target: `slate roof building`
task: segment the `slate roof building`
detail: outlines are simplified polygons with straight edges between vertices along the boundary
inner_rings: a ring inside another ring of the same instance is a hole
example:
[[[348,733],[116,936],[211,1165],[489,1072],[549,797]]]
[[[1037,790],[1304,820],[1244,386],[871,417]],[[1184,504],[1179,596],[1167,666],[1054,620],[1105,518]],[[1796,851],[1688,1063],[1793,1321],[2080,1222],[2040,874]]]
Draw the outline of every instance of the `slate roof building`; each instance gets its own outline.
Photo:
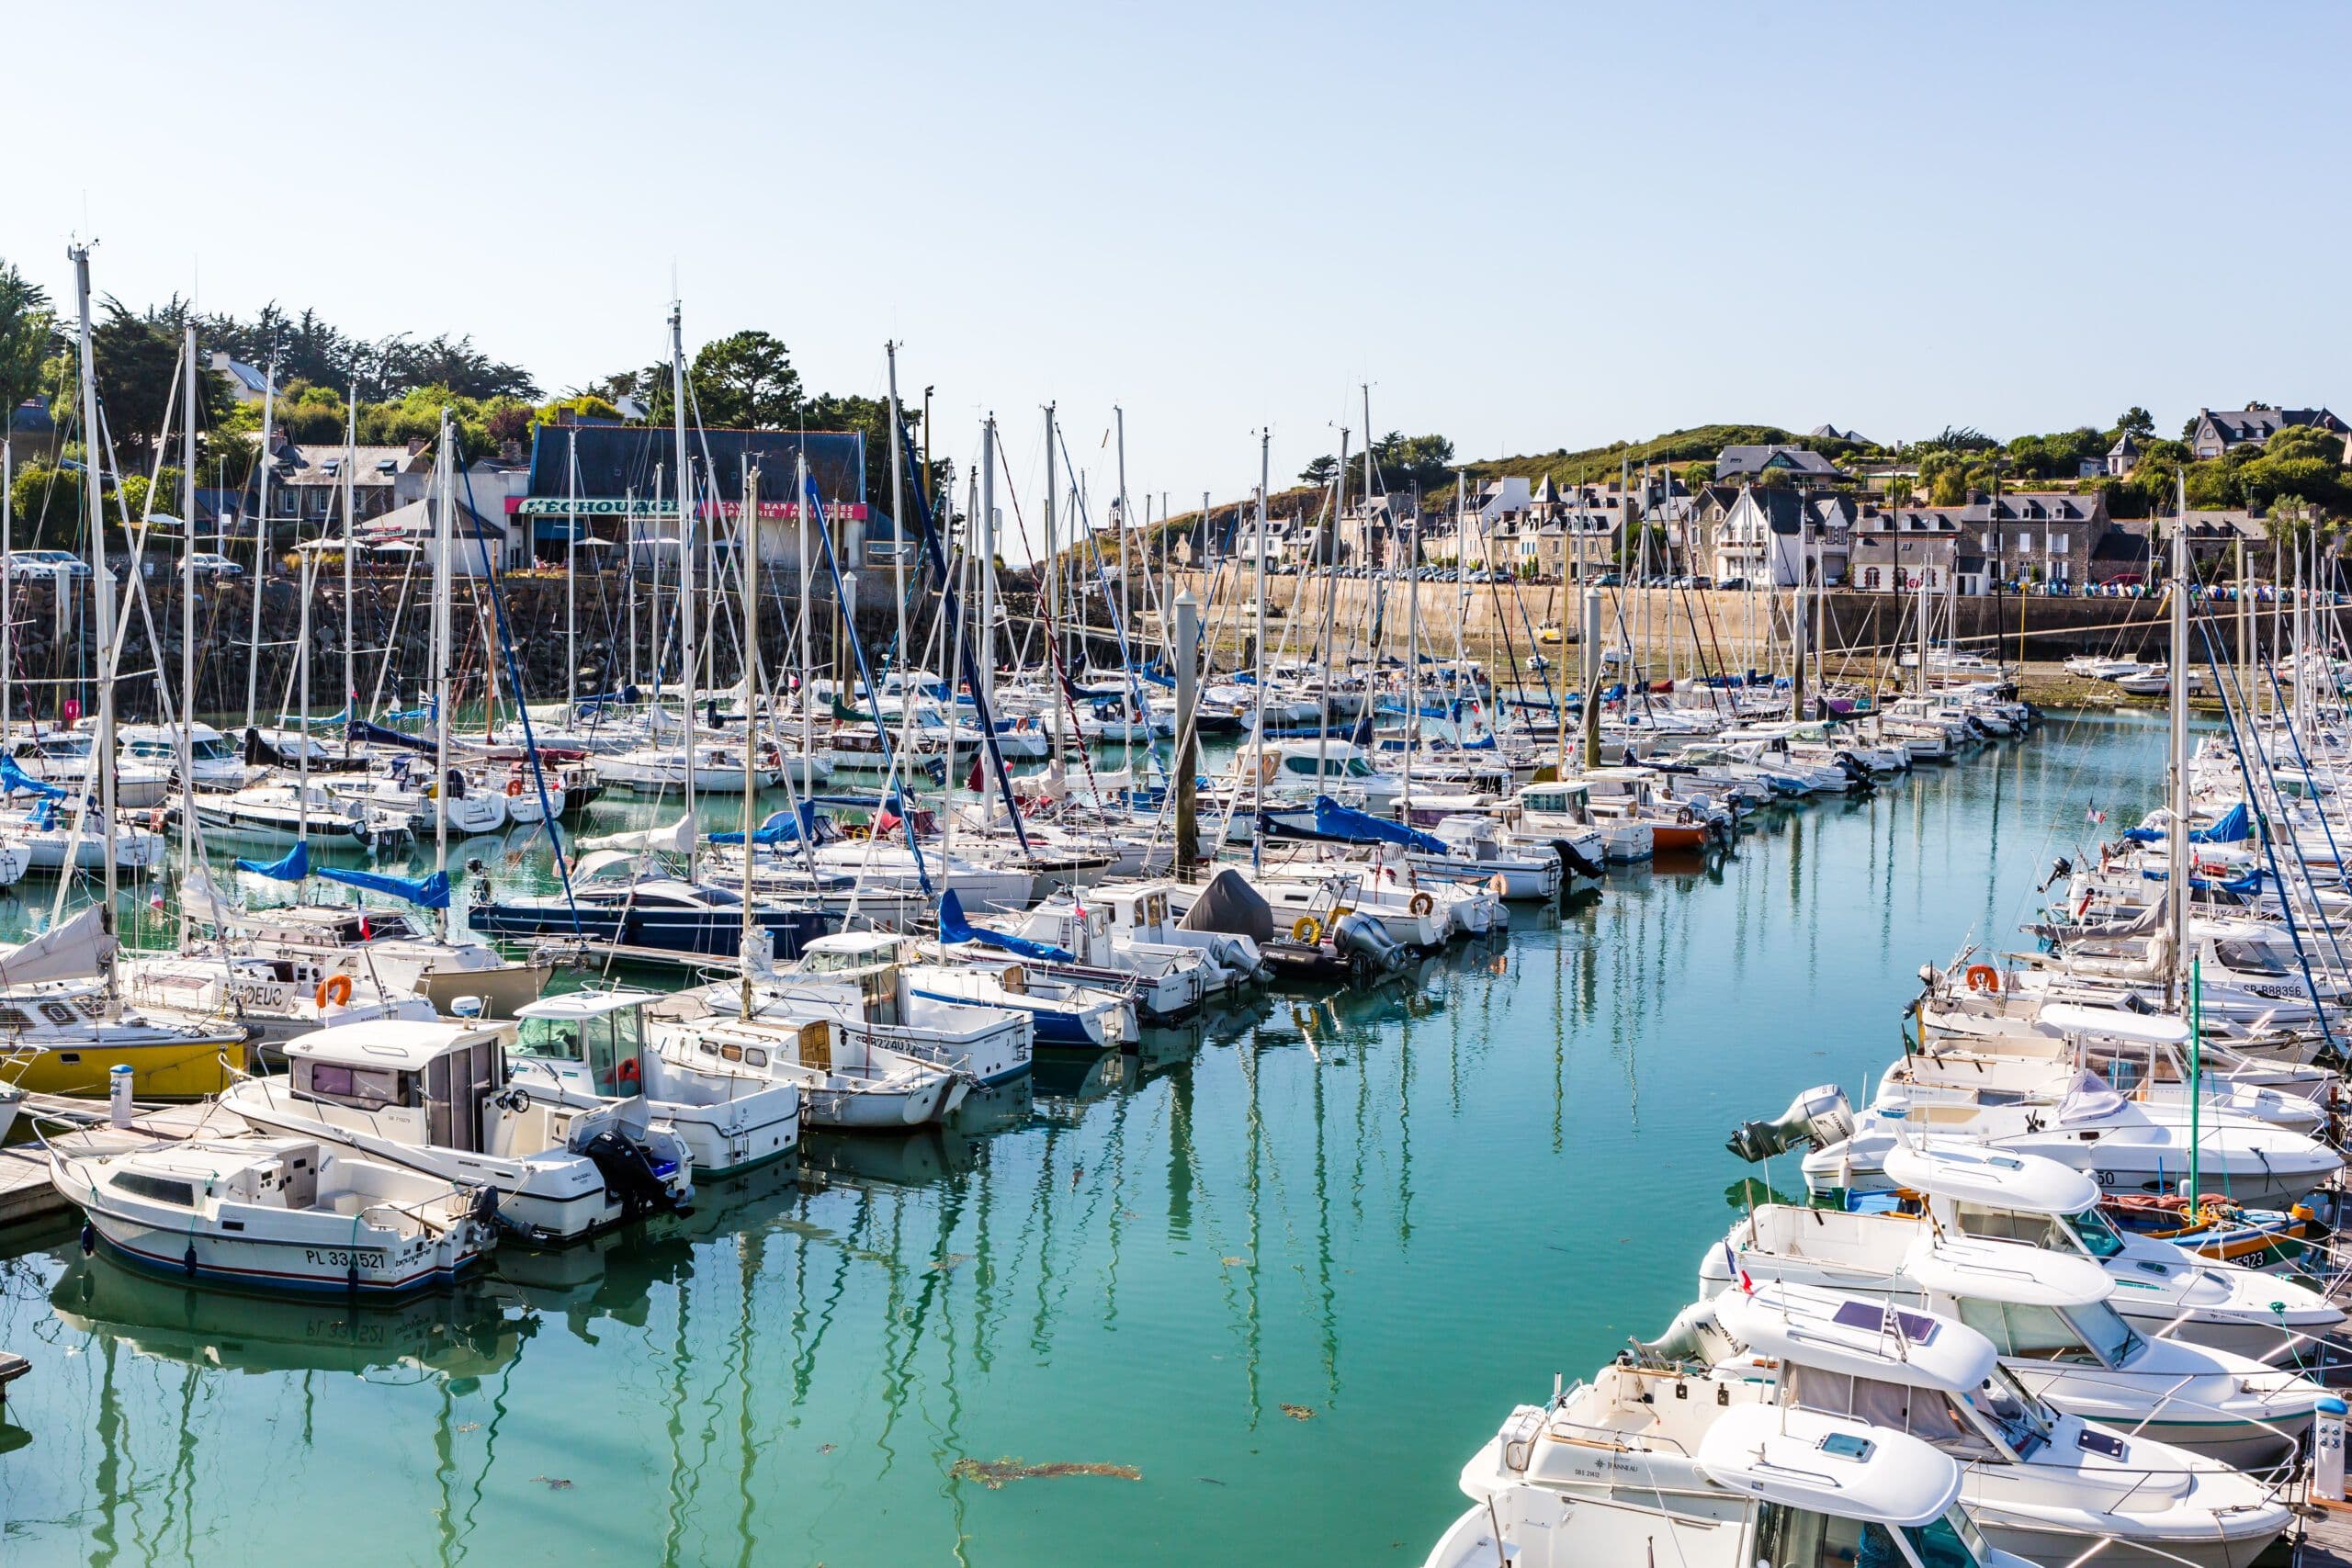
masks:
[[[2352,427],[2325,408],[2310,409],[2245,409],[2228,411],[2201,410],[2188,441],[2194,456],[2201,461],[2222,457],[2233,448],[2248,445],[2259,446],[2282,429],[2291,426],[2311,426],[2338,434],[2352,434]]]
[[[1723,447],[1715,463],[1715,481],[1728,483],[1752,479],[1769,472],[1784,472],[1799,489],[1835,483],[1842,475],[1829,459],[1806,448],[1786,445],[1735,445]]]

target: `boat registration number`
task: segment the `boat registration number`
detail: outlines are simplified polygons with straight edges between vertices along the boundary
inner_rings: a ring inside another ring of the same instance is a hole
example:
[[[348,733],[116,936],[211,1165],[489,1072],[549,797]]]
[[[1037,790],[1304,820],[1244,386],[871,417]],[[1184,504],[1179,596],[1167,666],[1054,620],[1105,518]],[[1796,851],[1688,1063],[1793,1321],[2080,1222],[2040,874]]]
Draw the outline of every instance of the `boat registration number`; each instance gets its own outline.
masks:
[[[382,1249],[305,1249],[305,1261],[313,1266],[379,1269],[384,1266],[386,1255]]]
[[[237,1004],[262,1007],[280,1005],[284,999],[285,987],[270,982],[232,982],[228,989],[231,999]]]

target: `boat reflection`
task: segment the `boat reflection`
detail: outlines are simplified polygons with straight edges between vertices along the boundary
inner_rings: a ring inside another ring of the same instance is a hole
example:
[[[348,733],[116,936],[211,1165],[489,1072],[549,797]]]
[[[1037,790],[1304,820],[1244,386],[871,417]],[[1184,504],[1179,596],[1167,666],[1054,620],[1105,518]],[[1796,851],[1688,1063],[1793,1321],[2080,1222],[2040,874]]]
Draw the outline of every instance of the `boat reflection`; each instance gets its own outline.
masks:
[[[876,1135],[812,1133],[803,1138],[801,1162],[811,1175],[824,1180],[847,1180],[900,1186],[919,1186],[968,1170],[978,1161],[979,1143],[958,1128],[945,1124],[915,1128],[902,1134]]]
[[[49,1294],[59,1321],[77,1332],[113,1339],[136,1355],[211,1370],[252,1373],[322,1371],[358,1374],[402,1368],[460,1382],[492,1374],[512,1362],[536,1326],[528,1314],[516,1312],[513,1293],[481,1280],[386,1305],[335,1298],[295,1301],[219,1292],[134,1270],[102,1255],[72,1258]]]
[[[1089,1054],[1058,1053],[1051,1059],[1040,1057],[1032,1066],[1037,1115],[1053,1121],[1069,1120],[1085,1106],[1103,1099],[1125,1079],[1122,1052],[1114,1047]]]

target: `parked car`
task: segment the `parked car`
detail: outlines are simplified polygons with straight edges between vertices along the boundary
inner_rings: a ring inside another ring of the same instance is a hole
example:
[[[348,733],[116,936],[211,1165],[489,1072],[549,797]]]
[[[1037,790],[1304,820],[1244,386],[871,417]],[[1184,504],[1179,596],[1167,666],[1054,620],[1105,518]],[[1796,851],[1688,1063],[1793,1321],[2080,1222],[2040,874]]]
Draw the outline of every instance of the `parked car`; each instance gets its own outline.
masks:
[[[246,575],[245,568],[224,556],[210,552],[197,552],[190,557],[188,566],[193,575],[199,578],[241,578]]]
[[[31,580],[86,579],[92,574],[89,566],[71,552],[52,549],[15,551],[6,558],[5,569],[8,576]]]
[[[1623,579],[1621,573],[1612,571],[1602,574],[1593,581],[1596,587],[1609,588],[1621,587],[1623,583]]]
[[[1714,586],[1719,591],[1742,591],[1746,589],[1747,583],[1745,578],[1732,577],[1718,580]]]

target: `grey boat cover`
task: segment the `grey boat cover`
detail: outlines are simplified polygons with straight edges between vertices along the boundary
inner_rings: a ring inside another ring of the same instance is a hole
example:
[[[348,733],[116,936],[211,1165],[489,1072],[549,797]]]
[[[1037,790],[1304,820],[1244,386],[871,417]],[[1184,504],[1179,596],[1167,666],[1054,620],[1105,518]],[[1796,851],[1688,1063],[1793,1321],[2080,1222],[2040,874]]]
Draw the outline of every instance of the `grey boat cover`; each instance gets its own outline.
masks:
[[[116,940],[105,933],[100,911],[95,904],[24,942],[0,950],[0,987],[24,986],[44,981],[86,977],[102,973],[116,950]]]
[[[2148,936],[2163,929],[2168,918],[2168,893],[2128,919],[2085,923],[2031,923],[2023,928],[2029,934],[2062,942],[2105,941]]]
[[[1179,924],[1181,929],[1200,932],[1246,936],[1258,944],[1272,939],[1274,925],[1270,905],[1252,889],[1236,868],[1223,868],[1206,884]]]

